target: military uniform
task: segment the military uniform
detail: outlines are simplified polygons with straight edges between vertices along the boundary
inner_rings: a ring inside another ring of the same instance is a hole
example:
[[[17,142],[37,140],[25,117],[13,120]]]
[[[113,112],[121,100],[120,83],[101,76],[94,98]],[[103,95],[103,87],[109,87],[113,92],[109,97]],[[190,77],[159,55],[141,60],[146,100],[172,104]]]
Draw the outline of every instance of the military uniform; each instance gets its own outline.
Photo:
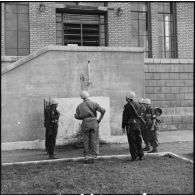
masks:
[[[45,135],[45,149],[47,152],[48,154],[48,136],[49,124],[48,126],[49,122],[49,117],[48,119],[49,115],[49,111],[50,107],[49,104],[47,107],[46,105],[45,116],[44,127],[46,128]]]
[[[87,158],[91,155],[96,157],[99,153],[99,122],[96,117],[97,117],[97,111],[98,111],[102,114],[100,115],[104,115],[105,111],[105,109],[101,107],[98,103],[94,102],[87,98],[84,98],[84,100],[81,104],[80,103],[76,109],[76,111],[75,118],[83,121],[82,122],[81,128],[83,137],[84,152],[83,152],[85,157]]]
[[[128,102],[124,107],[122,119],[122,129],[124,129],[126,128],[127,135],[129,146],[130,152],[132,159],[133,160],[134,160],[138,157],[141,159],[143,156],[142,142],[141,131],[141,126],[140,121],[137,117],[133,110],[131,105]],[[137,111],[140,109],[140,104],[131,100],[130,100],[132,105],[134,106]]]
[[[143,148],[147,150],[150,146],[149,142],[148,133],[146,129],[146,125],[142,123],[140,124],[141,126],[141,133],[143,140],[145,144],[145,148]],[[140,112],[139,110],[141,117],[145,120],[146,120],[145,116],[146,112],[146,108],[145,105],[141,104],[140,105]]]
[[[157,133],[156,131],[157,125],[156,116],[154,112],[154,108],[153,110],[151,106],[148,106],[146,109],[146,119],[145,117],[146,121],[146,130],[148,134],[148,139],[150,144],[153,148],[154,149],[150,152],[155,152],[158,145]],[[153,127],[154,129],[151,128]]]
[[[49,154],[50,158],[53,158],[55,145],[56,143],[56,138],[58,130],[58,121],[60,114],[56,109],[57,108],[53,105],[52,104],[48,112],[48,118],[46,135],[47,137],[46,145],[48,154]]]

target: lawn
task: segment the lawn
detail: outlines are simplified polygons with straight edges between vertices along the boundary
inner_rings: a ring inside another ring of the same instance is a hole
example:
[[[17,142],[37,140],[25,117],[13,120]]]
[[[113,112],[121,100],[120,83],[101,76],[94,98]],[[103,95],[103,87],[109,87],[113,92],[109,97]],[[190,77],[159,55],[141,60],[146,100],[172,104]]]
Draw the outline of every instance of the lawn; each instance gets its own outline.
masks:
[[[175,158],[165,157],[148,157],[141,161],[130,162],[129,159],[115,159],[99,160],[93,164],[84,164],[80,161],[76,162],[63,162],[33,165],[18,165],[2,167],[1,174],[1,194],[16,193],[38,193],[36,194],[45,193],[89,193],[127,193],[131,194],[136,193],[148,193],[157,194],[161,193],[168,194],[174,193],[175,194],[185,194],[193,193],[193,164]]]

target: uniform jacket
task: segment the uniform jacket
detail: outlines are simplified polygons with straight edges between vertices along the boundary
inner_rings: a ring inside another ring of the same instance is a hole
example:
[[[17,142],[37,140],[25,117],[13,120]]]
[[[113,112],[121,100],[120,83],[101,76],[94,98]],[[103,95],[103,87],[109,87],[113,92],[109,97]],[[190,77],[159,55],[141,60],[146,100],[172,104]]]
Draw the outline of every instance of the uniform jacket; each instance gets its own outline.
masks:
[[[131,119],[135,119],[139,124],[138,120],[139,122],[139,120],[135,114],[130,104],[128,103],[124,105],[124,108],[122,118],[122,128],[123,128],[127,127],[128,123],[128,121]],[[141,105],[138,103],[133,101],[130,103],[132,103],[139,115],[140,115],[141,112],[140,111]]]
[[[97,120],[97,111],[98,111],[103,114],[105,111],[105,109],[101,107],[98,103],[94,102],[89,99],[85,99],[81,104],[80,103],[76,109],[75,119],[83,120],[81,126],[82,130],[97,129],[98,129],[99,126]]]

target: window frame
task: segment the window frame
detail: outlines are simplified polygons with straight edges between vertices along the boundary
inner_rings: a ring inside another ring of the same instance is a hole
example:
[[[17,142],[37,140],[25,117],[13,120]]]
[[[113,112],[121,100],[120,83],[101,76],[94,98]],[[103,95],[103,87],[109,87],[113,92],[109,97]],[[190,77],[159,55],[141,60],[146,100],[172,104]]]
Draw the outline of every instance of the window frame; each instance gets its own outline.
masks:
[[[5,55],[7,56],[14,56],[12,55],[10,55],[8,52],[8,50],[12,50],[12,49],[16,50],[16,55],[14,55],[15,56],[25,56],[30,54],[30,30],[29,13],[29,3],[27,2],[5,2],[5,27],[4,31],[5,35]],[[7,27],[7,13],[11,13],[16,15],[16,30],[8,30]],[[17,45],[16,43],[16,48],[7,47],[7,33],[11,31],[16,31],[16,39]],[[19,47],[19,32],[24,32],[28,33],[28,47],[22,48],[24,47]],[[20,14],[25,15],[27,15],[28,25],[28,30],[21,30],[17,27],[19,27],[19,16]],[[16,7],[16,12],[8,12],[6,6],[8,5],[15,5]],[[19,13],[19,6],[22,5],[26,5],[28,10],[27,12],[23,13]],[[24,49],[28,51],[26,52],[29,54],[23,55],[19,55],[20,51],[20,50]]]
[[[163,58],[178,58],[178,54],[177,37],[177,31],[176,8],[176,4],[172,2],[169,2],[169,6],[170,12],[166,12],[164,11],[165,3],[163,2],[158,3],[158,7],[159,5],[163,7],[163,10],[161,11],[157,10],[158,17],[160,15],[164,16],[163,17],[163,36],[159,36],[158,35],[158,40],[161,37],[163,38],[163,43],[164,43],[163,47],[163,51],[158,51],[160,56],[160,52],[162,54]],[[165,27],[165,22],[166,24],[165,17],[166,14],[169,14],[170,18],[169,22],[170,34],[169,36],[166,36]],[[169,37],[170,41],[169,39],[170,50],[168,51],[166,49],[166,38]],[[169,54],[167,57],[167,51]],[[162,21],[160,20],[158,19],[158,21]],[[158,43],[159,45],[159,40]]]
[[[138,34],[136,35],[132,35],[132,37],[136,36],[138,39],[137,44],[138,42],[138,47],[140,47],[140,37],[144,37],[144,41],[144,43],[146,38],[148,42],[148,46],[145,51],[145,44],[144,47],[144,51],[146,54],[146,58],[152,58],[152,37],[151,20],[151,3],[149,2],[144,2],[145,6],[144,12],[142,9],[142,11],[138,9],[134,10],[133,11],[131,7],[131,15],[132,13],[136,13],[138,14],[138,18],[136,19],[132,19],[131,17],[131,21],[133,20],[137,21],[138,27]],[[140,35],[139,27],[140,25],[140,21],[143,20],[139,18],[139,17],[141,13],[145,13],[145,22],[146,26],[145,30],[146,34],[145,37],[144,35]],[[132,3],[131,5],[135,2],[130,2]],[[137,3],[139,4],[139,2],[136,2]]]

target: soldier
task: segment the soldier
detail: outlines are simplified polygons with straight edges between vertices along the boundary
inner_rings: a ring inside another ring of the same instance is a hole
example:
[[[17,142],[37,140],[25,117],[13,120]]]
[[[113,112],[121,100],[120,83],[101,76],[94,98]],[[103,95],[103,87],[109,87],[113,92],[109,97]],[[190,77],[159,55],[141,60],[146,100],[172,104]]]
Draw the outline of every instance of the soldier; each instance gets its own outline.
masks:
[[[140,120],[140,116],[137,112],[140,108],[140,104],[136,102],[133,101],[135,94],[133,91],[130,91],[126,96],[126,98],[127,104],[125,104],[123,112],[122,121],[122,129],[125,134],[125,128],[126,130],[128,140],[131,157],[131,161],[135,161],[138,156],[141,161],[144,155],[142,147],[141,129]]]
[[[48,137],[47,146],[47,151],[49,155],[50,160],[51,159],[54,159],[54,151],[56,140],[57,133],[58,129],[58,121],[60,114],[57,110],[56,107],[57,109],[58,102],[54,99],[51,100],[51,105],[49,110],[48,111],[48,115],[47,126],[48,130],[47,139]]]
[[[83,100],[83,102],[77,106],[76,111],[75,118],[79,120],[82,120],[81,130],[82,130],[83,137],[84,151],[85,162],[88,163],[93,163],[99,153],[99,124],[101,121],[105,113],[105,109],[101,107],[98,103],[94,102],[89,99],[89,93],[86,91],[81,91],[80,96]],[[97,111],[101,113],[101,115],[99,119],[97,119]],[[92,158],[90,160],[90,154],[92,154]]]
[[[145,126],[142,122],[140,125],[141,125],[141,133],[143,140],[145,144],[145,149],[144,147],[143,151],[148,151],[150,150],[150,146],[146,130]],[[144,99],[142,98],[140,98],[139,101],[138,101],[141,107],[140,108],[140,113],[141,117],[145,120],[145,116],[146,108],[144,101]]]
[[[158,145],[157,131],[159,131],[161,121],[160,121],[159,117],[162,113],[162,110],[161,109],[157,107],[157,108],[154,109],[154,113],[153,117],[155,122],[154,123],[154,128],[151,128],[150,137],[149,135],[149,140],[151,144],[152,148],[153,147],[152,151],[148,152],[150,153],[153,153],[158,152],[157,148],[159,144]]]
[[[142,137],[144,141],[145,145],[145,148],[144,146],[143,151],[150,151],[149,135],[148,128],[147,130],[146,125],[143,125],[142,132]],[[147,102],[151,100],[149,100],[146,98],[147,99],[143,99],[142,105],[143,104],[145,108],[145,112],[143,116],[144,120],[146,120],[146,109],[148,106]]]
[[[49,105],[46,105],[45,112],[44,127],[46,128],[45,135],[45,150],[47,153],[48,155],[48,128],[49,130],[48,126],[49,127],[48,123],[49,121],[48,116],[50,115],[48,115],[50,107]]]
[[[148,98],[145,99],[146,109],[145,119],[146,121],[146,131],[149,143],[152,145],[153,149],[153,150],[148,153],[151,153],[156,152],[155,145],[152,144],[155,144],[151,141],[152,133],[154,130],[155,123],[156,117],[154,111],[151,106],[151,100]]]

